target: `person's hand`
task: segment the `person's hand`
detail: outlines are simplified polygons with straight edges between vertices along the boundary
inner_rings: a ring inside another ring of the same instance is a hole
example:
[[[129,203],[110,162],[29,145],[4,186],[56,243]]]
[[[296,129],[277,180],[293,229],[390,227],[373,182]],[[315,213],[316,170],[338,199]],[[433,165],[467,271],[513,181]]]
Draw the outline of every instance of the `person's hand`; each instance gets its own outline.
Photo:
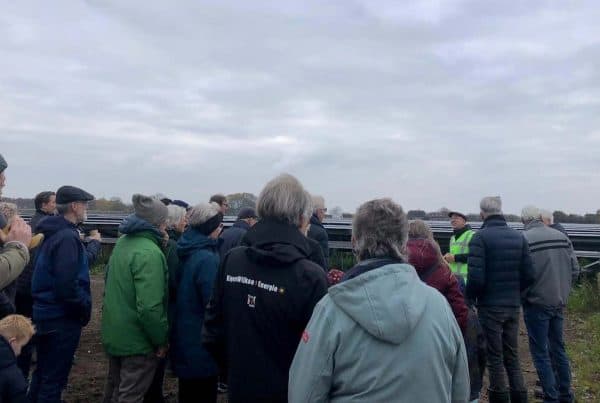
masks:
[[[31,243],[32,233],[31,228],[21,217],[17,216],[12,219],[12,220],[9,232],[8,233],[5,238],[5,242],[19,242],[27,246]]]
[[[156,356],[159,358],[165,358],[169,349],[169,346],[167,345],[165,346],[159,347],[156,352]]]
[[[101,235],[98,230],[91,230],[90,233],[89,240],[95,240],[101,242]]]
[[[454,263],[455,261],[454,255],[449,253],[447,253],[444,255],[444,259],[449,263]]]

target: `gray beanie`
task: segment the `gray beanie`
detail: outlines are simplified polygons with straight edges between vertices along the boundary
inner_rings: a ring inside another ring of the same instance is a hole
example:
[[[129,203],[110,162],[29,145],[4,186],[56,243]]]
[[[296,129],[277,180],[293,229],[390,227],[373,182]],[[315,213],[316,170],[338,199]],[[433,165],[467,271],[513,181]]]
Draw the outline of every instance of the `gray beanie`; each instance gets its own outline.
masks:
[[[134,194],[132,197],[132,201],[135,213],[138,217],[156,226],[158,226],[166,221],[168,214],[168,209],[160,200],[139,194]]]
[[[2,155],[1,153],[0,155],[0,173],[4,171],[7,167],[8,165],[6,161]]]

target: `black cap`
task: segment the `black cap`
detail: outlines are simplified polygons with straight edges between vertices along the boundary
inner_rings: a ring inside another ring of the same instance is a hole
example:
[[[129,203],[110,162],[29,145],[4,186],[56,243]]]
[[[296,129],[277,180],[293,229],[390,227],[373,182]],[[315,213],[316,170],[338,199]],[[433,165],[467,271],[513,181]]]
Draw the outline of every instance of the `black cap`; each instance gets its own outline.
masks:
[[[82,189],[72,186],[67,185],[59,188],[56,193],[56,204],[65,204],[73,202],[84,202],[94,200],[94,196],[87,192]]]
[[[249,207],[245,207],[241,209],[240,210],[237,217],[238,219],[257,218],[256,212],[254,208]]]
[[[2,155],[1,153],[0,155],[0,173],[4,171],[7,167],[8,165],[6,161]]]
[[[450,211],[447,216],[451,218],[452,215],[457,215],[461,217],[466,221],[467,221],[467,218],[463,213],[455,211]]]

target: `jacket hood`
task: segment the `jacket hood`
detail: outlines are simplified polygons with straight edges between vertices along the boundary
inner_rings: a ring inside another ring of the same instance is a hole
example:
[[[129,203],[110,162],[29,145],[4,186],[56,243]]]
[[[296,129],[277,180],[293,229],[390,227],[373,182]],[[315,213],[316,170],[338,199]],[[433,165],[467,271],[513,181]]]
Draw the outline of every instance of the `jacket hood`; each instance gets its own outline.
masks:
[[[221,240],[213,239],[203,234],[195,228],[189,227],[182,235],[177,243],[177,252],[180,257],[183,257],[191,254],[200,249],[213,249],[217,248]]]
[[[430,240],[422,238],[417,239],[409,239],[407,243],[408,259],[410,264],[412,264],[418,272],[424,271],[439,263],[439,258],[436,249]]]
[[[40,221],[37,227],[37,232],[44,234],[45,238],[47,238],[59,231],[67,228],[71,228],[75,231],[75,225],[65,219],[61,214],[57,216],[49,216],[43,220]]]
[[[296,261],[303,259],[307,259],[310,254],[310,248],[306,239],[294,225],[272,220],[262,220],[249,229],[243,240],[243,244],[250,247],[246,250],[247,258],[258,264],[263,264],[271,266],[279,266],[288,265]]]
[[[119,232],[122,234],[135,234],[141,232],[150,232],[158,238],[159,240],[163,238],[163,236],[156,226],[153,225],[139,217],[135,214],[130,214],[132,215],[127,216],[119,226]]]
[[[426,300],[423,296],[421,287],[425,287],[417,275],[413,267],[407,264],[387,264],[331,287],[328,292],[333,302],[367,332],[376,338],[389,343],[400,344],[411,334],[425,312]]]
[[[13,350],[8,342],[4,337],[0,336],[0,370],[16,364],[16,357]]]
[[[501,226],[505,226],[507,225],[506,220],[504,216],[500,214],[495,214],[497,215],[492,215],[485,218],[482,227]]]

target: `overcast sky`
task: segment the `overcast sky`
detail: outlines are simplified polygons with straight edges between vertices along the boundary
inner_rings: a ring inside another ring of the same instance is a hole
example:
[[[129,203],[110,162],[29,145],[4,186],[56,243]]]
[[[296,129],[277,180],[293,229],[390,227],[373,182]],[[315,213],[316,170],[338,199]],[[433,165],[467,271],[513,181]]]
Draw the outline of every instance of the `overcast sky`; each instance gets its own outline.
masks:
[[[119,196],[128,202],[133,192],[162,193],[194,203],[207,200],[211,193],[258,192],[267,180],[283,171],[296,175],[310,192],[324,195],[330,208],[338,204],[349,212],[368,199],[389,195],[407,209],[437,210],[442,206],[476,213],[481,196],[501,194],[507,212],[518,212],[526,204],[580,213],[600,209],[600,4],[596,1],[422,1],[221,1],[98,1],[6,2],[0,14],[0,151],[8,162],[6,196],[33,197],[37,192],[67,184],[79,185],[99,197]]]

